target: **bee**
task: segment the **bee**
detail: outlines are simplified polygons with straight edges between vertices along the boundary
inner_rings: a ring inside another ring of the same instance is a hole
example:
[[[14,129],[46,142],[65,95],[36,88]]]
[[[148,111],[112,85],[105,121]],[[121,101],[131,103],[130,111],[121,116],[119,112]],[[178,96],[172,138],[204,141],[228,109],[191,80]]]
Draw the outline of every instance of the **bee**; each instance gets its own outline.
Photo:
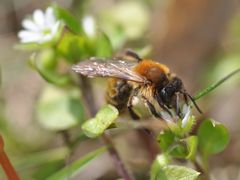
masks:
[[[120,110],[127,108],[132,118],[136,120],[140,118],[133,109],[133,101],[135,96],[141,99],[154,117],[164,119],[161,113],[163,111],[167,113],[172,117],[174,112],[178,117],[182,117],[180,101],[182,98],[187,105],[190,99],[200,113],[202,113],[192,97],[186,90],[180,78],[179,78],[174,74],[170,72],[169,68],[165,65],[149,59],[142,59],[134,52],[129,50],[125,52],[125,56],[111,59],[103,59],[94,57],[80,63],[72,66],[72,69],[76,72],[88,77],[108,77],[109,79],[107,97],[108,102],[116,107]]]

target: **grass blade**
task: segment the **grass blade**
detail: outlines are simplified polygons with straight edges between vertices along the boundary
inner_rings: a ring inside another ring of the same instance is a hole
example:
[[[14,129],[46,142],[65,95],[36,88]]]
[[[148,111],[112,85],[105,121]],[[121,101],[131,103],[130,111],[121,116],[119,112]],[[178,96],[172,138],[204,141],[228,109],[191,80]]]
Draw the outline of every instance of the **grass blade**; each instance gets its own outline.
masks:
[[[65,167],[48,178],[47,180],[60,180],[67,179],[71,177],[84,167],[85,165],[95,158],[103,153],[107,150],[107,147],[105,146],[89,153],[80,159],[74,162],[68,166]]]
[[[220,80],[218,82],[214,83],[208,87],[197,93],[193,98],[195,100],[197,100],[204,96],[208,94],[220,85],[230,78],[234,75],[240,72],[240,68],[238,69],[237,69],[226,76]]]

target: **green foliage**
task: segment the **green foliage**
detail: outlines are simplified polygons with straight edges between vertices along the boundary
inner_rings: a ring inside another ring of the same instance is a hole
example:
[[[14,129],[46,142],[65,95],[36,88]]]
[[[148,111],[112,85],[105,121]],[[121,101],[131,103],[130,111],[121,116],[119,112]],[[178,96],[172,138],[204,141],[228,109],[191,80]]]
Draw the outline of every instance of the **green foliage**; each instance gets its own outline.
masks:
[[[172,131],[166,130],[164,131],[163,131],[159,134],[157,139],[159,143],[160,147],[164,152],[168,151],[169,147],[174,143],[175,135]]]
[[[70,64],[77,63],[80,59],[85,57],[91,53],[88,53],[89,49],[87,47],[87,41],[85,37],[83,36],[76,35],[70,32],[65,32],[60,42],[58,43],[57,48],[57,52],[65,58]]]
[[[196,136],[189,136],[186,140],[186,142],[188,150],[188,156],[187,154],[186,159],[195,160],[196,155],[197,151],[198,143],[198,137]]]
[[[68,74],[62,74],[56,71],[57,66],[58,64],[57,57],[55,53],[52,49],[48,49],[41,51],[38,55],[34,54],[30,57],[29,65],[39,73],[42,77],[44,79],[48,82],[55,85],[60,86],[64,86],[69,85],[72,81]]]
[[[158,156],[154,162],[151,168],[151,180],[196,180],[200,174],[200,173],[192,169],[181,166],[172,165],[168,165],[168,161],[166,156],[160,155],[162,156]]]
[[[15,163],[16,168],[19,169],[26,169],[32,167],[37,167],[41,166],[45,164],[62,161],[70,154],[69,149],[65,147],[59,147],[61,148],[57,148],[49,150],[39,152],[35,152],[28,155],[24,156],[24,158],[18,158]]]
[[[77,34],[79,34],[83,32],[81,25],[80,26],[79,22],[71,13],[57,5],[56,3],[54,6],[53,5],[57,18],[62,20],[67,26],[72,31]]]
[[[211,154],[215,154],[220,152],[224,150],[228,144],[229,142],[229,134],[227,129],[221,124],[208,119],[209,120],[205,120],[201,125],[198,131],[199,147],[200,151],[205,155],[203,156],[207,156]]]
[[[84,121],[84,110],[81,101],[79,100],[80,96],[78,90],[68,89],[65,90],[57,87],[52,86],[48,85],[50,86],[45,87],[39,99],[37,109],[37,113],[38,119],[40,124],[47,129],[52,130],[65,130],[77,125],[78,124]]]
[[[113,52],[112,46],[110,40],[106,34],[104,33],[98,33],[100,34],[96,37],[94,42],[92,43],[95,48],[95,55],[98,57],[111,57]]]
[[[91,119],[87,121],[82,125],[82,129],[88,137],[93,138],[100,136],[114,121],[118,116],[118,110],[114,107],[111,105],[107,105],[102,108],[101,108],[94,118]]]
[[[77,160],[72,163],[54,174],[48,178],[46,179],[49,180],[63,180],[69,178],[73,176],[88,164],[89,162],[105,152],[107,149],[106,147],[102,147],[98,149],[89,153],[81,158],[82,159]]]
[[[181,138],[177,136],[173,132],[169,130],[165,130],[159,134],[157,139],[159,143],[159,145],[162,151],[175,158],[191,159],[195,159],[197,148],[197,142],[198,140],[196,136],[190,136],[185,139],[186,138]]]
[[[151,167],[150,176],[151,174],[151,180],[153,180],[157,179],[159,173],[162,167],[166,166],[168,165],[170,161],[168,155],[166,154],[162,154],[157,156],[155,161],[153,163]]]
[[[45,179],[51,175],[52,174],[56,172],[64,166],[64,161],[62,160],[60,161],[58,161],[46,163],[37,168],[37,170],[32,174],[34,175],[32,175],[34,179]]]
[[[194,96],[194,100],[200,99],[202,97],[208,94],[220,85],[230,78],[236,74],[240,72],[240,68],[239,68],[235,70],[223,78],[209,86],[205,89],[199,92]]]
[[[89,34],[84,25],[83,12],[81,12],[80,18],[77,18],[68,11],[55,4],[53,6],[58,20],[61,20],[62,26],[54,38],[50,41],[43,44],[31,43],[19,44],[17,47],[23,50],[30,50],[34,52],[30,59],[30,65],[44,79],[49,83],[42,91],[37,103],[36,114],[40,124],[45,128],[51,131],[64,131],[68,133],[73,127],[82,128],[79,133],[73,135],[67,143],[62,151],[39,153],[35,155],[27,157],[16,166],[21,167],[36,166],[43,165],[34,174],[34,178],[46,179],[48,175],[50,180],[66,179],[71,177],[81,170],[88,163],[106,151],[106,147],[99,148],[67,166],[59,171],[56,170],[63,166],[63,159],[70,154],[73,149],[84,140],[88,138],[95,138],[99,137],[112,125],[118,117],[119,113],[117,109],[111,105],[107,105],[101,108],[95,116],[86,121],[85,114],[85,110],[92,107],[83,107],[81,92],[80,76],[74,75],[70,70],[71,65],[94,56],[99,57],[112,57],[115,52],[121,51],[124,46],[137,41],[142,42],[148,20],[148,9],[140,1],[122,2],[118,2],[116,6],[99,15],[99,23],[94,24],[94,34]],[[222,124],[218,124],[210,120],[203,121],[196,135],[192,130],[197,121],[194,115],[189,112],[184,118],[174,119],[174,121],[167,121],[167,125],[168,129],[163,129],[159,134],[157,138],[162,154],[158,155],[151,168],[151,180],[156,180],[160,179],[167,180],[192,180],[198,178],[200,172],[181,166],[169,165],[176,158],[196,163],[196,155],[203,163],[207,160],[209,155],[223,151],[226,147],[229,141],[229,135],[227,130]],[[197,100],[206,95],[235,74],[240,72],[239,68],[227,76],[219,81],[211,85],[196,95],[193,99]],[[133,47],[143,56],[148,55],[151,49],[150,45],[143,47]],[[140,128],[136,124],[133,128]],[[126,128],[130,128],[130,124]]]
[[[191,115],[188,117],[187,118],[186,122],[182,122],[184,121],[181,119],[176,123],[172,122],[168,122],[168,126],[171,131],[176,135],[180,137],[184,137],[186,135],[190,133],[196,121],[195,118],[195,116]]]

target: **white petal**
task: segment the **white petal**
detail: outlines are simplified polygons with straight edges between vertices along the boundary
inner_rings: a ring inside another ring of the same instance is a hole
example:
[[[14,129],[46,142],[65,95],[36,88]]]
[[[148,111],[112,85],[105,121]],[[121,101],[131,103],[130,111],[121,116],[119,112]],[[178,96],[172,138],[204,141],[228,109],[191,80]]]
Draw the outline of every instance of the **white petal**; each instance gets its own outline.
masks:
[[[46,24],[47,27],[52,27],[56,21],[55,14],[54,13],[54,9],[52,7],[48,7],[46,10],[45,16]]]
[[[184,118],[182,120],[182,127],[183,129],[186,125],[190,117],[191,110],[190,106],[187,106],[187,109],[185,110],[186,109],[182,110],[186,112],[182,112],[184,113]]]
[[[22,21],[22,26],[27,30],[34,31],[36,31],[34,32],[39,31],[39,29],[37,25],[32,21],[27,19],[26,19]]]
[[[51,34],[46,34],[48,35],[44,35],[39,42],[40,43],[42,43],[50,41],[53,37]]]
[[[186,104],[184,104],[182,110],[183,116],[185,116],[185,115],[188,111],[190,107]]]
[[[18,37],[22,40],[20,41],[24,43],[34,42],[38,42],[39,40],[40,38],[41,40],[41,35],[39,33],[28,31],[21,31],[18,33]]]
[[[59,29],[60,25],[60,21],[56,22],[58,23],[55,23],[51,29],[51,33],[52,35],[56,35],[56,34]]]
[[[44,28],[44,17],[45,19],[43,12],[40,10],[38,9],[34,11],[33,15],[33,19],[34,21],[41,29]]]
[[[84,18],[83,21],[83,28],[87,35],[88,34],[90,36],[94,36],[95,32],[95,22],[93,18],[94,17],[88,16]]]

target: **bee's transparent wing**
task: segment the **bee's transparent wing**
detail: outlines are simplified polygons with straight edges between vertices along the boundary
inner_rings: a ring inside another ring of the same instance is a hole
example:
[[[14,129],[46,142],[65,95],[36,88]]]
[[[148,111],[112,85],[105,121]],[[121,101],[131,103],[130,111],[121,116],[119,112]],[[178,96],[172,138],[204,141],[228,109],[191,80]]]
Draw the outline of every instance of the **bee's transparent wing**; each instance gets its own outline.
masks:
[[[106,60],[95,58],[91,58],[90,60],[79,62],[81,63],[72,66],[72,69],[76,72],[89,77],[114,77],[123,79],[136,82],[143,83],[145,82],[145,78],[139,75],[132,70],[137,64],[137,62],[120,60],[116,60],[112,59],[110,60]]]

